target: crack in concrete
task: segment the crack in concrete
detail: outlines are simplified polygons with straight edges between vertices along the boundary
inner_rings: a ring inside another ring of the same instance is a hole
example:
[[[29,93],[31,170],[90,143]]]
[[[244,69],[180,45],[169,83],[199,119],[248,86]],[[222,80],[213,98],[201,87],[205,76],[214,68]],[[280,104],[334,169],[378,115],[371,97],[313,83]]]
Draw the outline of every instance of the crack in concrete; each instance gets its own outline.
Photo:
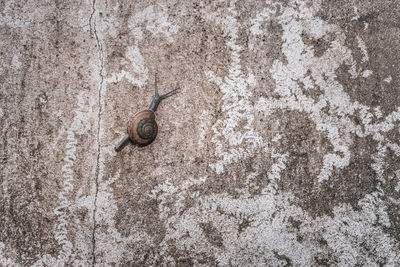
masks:
[[[95,8],[95,4],[96,0],[93,0],[92,5],[92,12],[89,18],[89,22],[90,34],[92,34],[92,21],[94,14],[96,10]],[[96,37],[96,34],[95,35]]]
[[[95,20],[93,21],[94,16],[96,12],[95,6],[96,0],[93,0],[92,11],[89,19],[90,33],[91,34],[93,33],[96,40],[99,51],[100,63],[100,70],[99,74],[101,79],[99,87],[98,96],[98,104],[99,106],[97,128],[97,157],[96,161],[95,182],[96,189],[95,190],[94,206],[93,213],[93,220],[92,243],[92,266],[95,266],[96,262],[96,253],[95,255],[96,247],[96,226],[97,224],[96,219],[97,205],[97,201],[99,186],[100,164],[100,156],[102,147],[101,144],[101,116],[103,111],[102,102],[102,92],[104,80],[103,69],[104,71],[104,59],[103,48],[98,35],[97,30],[97,26]]]

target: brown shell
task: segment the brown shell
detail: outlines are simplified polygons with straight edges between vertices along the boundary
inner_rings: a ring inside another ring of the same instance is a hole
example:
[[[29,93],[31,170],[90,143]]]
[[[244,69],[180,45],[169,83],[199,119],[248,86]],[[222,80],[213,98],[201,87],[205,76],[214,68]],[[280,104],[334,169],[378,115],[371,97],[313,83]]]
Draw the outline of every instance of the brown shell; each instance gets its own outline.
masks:
[[[128,124],[128,133],[130,138],[133,143],[144,146],[149,144],[156,138],[158,130],[157,124],[155,120],[155,115],[153,111],[149,110],[145,110],[140,112],[133,116],[133,117]]]

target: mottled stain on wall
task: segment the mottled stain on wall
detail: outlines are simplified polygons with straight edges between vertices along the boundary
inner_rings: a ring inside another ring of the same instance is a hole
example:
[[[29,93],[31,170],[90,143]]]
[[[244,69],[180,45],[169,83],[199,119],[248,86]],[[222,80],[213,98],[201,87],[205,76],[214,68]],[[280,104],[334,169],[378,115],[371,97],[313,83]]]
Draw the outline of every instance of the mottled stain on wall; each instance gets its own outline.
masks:
[[[249,1],[162,2],[97,0],[78,3],[5,1],[0,8],[0,123],[1,128],[0,157],[2,167],[0,171],[0,266],[137,266],[210,266],[313,266],[400,265],[399,243],[400,167],[400,118],[398,52],[399,4],[395,1]],[[154,73],[159,77],[159,90],[163,93],[179,87],[179,93],[163,101],[156,113],[159,130],[156,140],[148,147],[128,147],[117,154],[112,148],[125,133],[129,117],[148,106],[154,93]]]

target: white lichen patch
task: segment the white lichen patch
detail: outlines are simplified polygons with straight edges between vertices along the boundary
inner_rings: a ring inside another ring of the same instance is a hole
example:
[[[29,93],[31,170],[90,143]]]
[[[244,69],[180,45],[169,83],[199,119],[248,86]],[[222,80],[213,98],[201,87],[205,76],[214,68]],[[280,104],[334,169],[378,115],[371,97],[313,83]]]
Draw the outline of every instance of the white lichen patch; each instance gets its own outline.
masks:
[[[398,169],[397,171],[396,169],[395,175],[396,173],[397,184],[395,188],[395,191],[400,192],[400,169]],[[400,203],[399,204],[400,206]]]
[[[177,33],[180,27],[172,23],[169,19],[169,15],[163,10],[160,12],[155,11],[155,7],[151,5],[146,8],[142,11],[137,13],[131,17],[129,23],[129,27],[134,35],[138,40],[142,39],[144,29],[140,26],[144,24],[146,30],[157,36],[162,36],[167,39],[168,43],[173,43],[173,35]]]
[[[61,181],[62,189],[58,195],[58,201],[59,203],[54,210],[54,212],[57,217],[57,222],[54,228],[54,235],[55,239],[61,248],[56,258],[51,255],[41,255],[40,259],[35,264],[35,266],[56,266],[62,266],[70,261],[75,242],[69,238],[71,226],[71,215],[77,207],[75,201],[70,197],[74,189],[74,184],[76,181],[76,176],[75,172],[77,155],[77,148],[83,145],[78,142],[77,135],[87,134],[91,129],[96,119],[95,110],[94,111],[95,106],[91,105],[95,100],[95,96],[82,92],[77,95],[77,109],[73,112],[75,115],[71,125],[65,125],[66,138],[65,147],[65,156],[63,160],[64,163],[61,169],[62,173]]]
[[[139,42],[143,40],[144,31],[150,32],[154,36],[164,38],[170,43],[174,41],[173,36],[178,32],[179,27],[170,21],[169,15],[163,9],[160,11],[153,6],[151,5],[143,10],[133,15],[129,20],[128,26],[134,39],[134,45],[129,47],[125,55],[126,59],[128,59],[130,63],[127,70],[122,70],[117,73],[111,73],[109,77],[108,76],[105,83],[117,83],[126,78],[131,84],[141,87],[145,85],[148,79],[148,69],[145,65],[144,59],[139,48]],[[113,26],[106,27],[108,31],[112,31]]]
[[[366,78],[372,75],[373,73],[373,71],[369,70],[364,70],[361,75],[362,75],[363,78]]]
[[[5,245],[4,243],[0,242],[0,265],[3,266],[21,266],[21,265],[15,262],[11,259],[3,255],[4,252],[3,252]]]
[[[223,78],[216,76],[212,71],[206,72],[207,78],[218,86],[223,94],[221,107],[222,111],[226,113],[227,119],[223,121],[219,121],[212,127],[214,134],[211,141],[215,144],[215,155],[221,159],[210,165],[218,173],[222,173],[225,166],[232,163],[245,158],[253,154],[256,148],[262,146],[263,142],[261,136],[253,129],[254,111],[250,101],[252,95],[249,89],[256,85],[256,81],[251,69],[247,69],[248,74],[245,75],[241,66],[240,53],[243,48],[236,44],[238,36],[238,23],[236,19],[237,14],[232,6],[228,9],[228,13],[216,18],[217,23],[220,24],[225,33],[229,36],[229,40],[227,44],[231,51],[231,64],[229,70],[229,75]],[[229,151],[225,151],[223,147],[224,142],[229,143]],[[241,128],[245,132],[236,131],[240,123],[245,124]]]
[[[338,260],[340,266],[349,266],[357,263],[372,264],[378,259],[384,259],[391,264],[395,264],[400,260],[397,253],[398,245],[377,223],[390,227],[385,208],[385,204],[379,197],[378,192],[366,196],[359,201],[361,212],[355,211],[347,205],[334,208],[334,217],[324,216],[313,220],[300,208],[292,203],[296,200],[293,196],[276,191],[276,182],[280,175],[280,171],[286,168],[285,163],[285,156],[281,155],[276,158],[268,177],[272,182],[260,195],[250,196],[245,193],[237,199],[225,193],[204,195],[197,199],[196,204],[188,209],[184,206],[185,195],[195,193],[191,189],[191,185],[201,185],[204,179],[195,180],[191,179],[186,184],[174,186],[168,181],[154,189],[151,196],[159,201],[160,218],[167,228],[166,235],[161,244],[163,250],[159,255],[165,264],[176,264],[175,260],[167,255],[169,244],[174,244],[175,248],[190,253],[192,261],[197,264],[205,257],[213,258],[218,266],[235,265],[247,265],[250,261],[252,265],[262,265],[266,262],[272,265],[279,265],[287,263],[279,255],[283,255],[295,265],[304,266],[311,266],[316,264],[315,259],[328,251],[332,251]],[[322,245],[313,238],[318,236],[326,239],[326,245]],[[364,254],[364,248],[370,249],[371,254]]]
[[[146,84],[148,75],[148,70],[145,66],[143,57],[140,52],[138,46],[130,47],[126,53],[126,58],[130,61],[130,65],[128,67],[131,71],[122,70],[118,73],[112,73],[111,76],[106,79],[106,83],[119,83],[123,78],[127,79],[130,83],[140,87],[142,87]],[[133,76],[132,72],[135,74]]]
[[[354,60],[350,49],[345,46],[345,38],[342,32],[336,26],[328,24],[313,16],[315,9],[300,5],[299,11],[293,8],[286,8],[278,18],[284,31],[283,36],[284,43],[282,49],[289,64],[283,64],[280,60],[275,60],[270,71],[276,82],[275,92],[282,97],[278,99],[268,99],[260,98],[257,105],[257,109],[264,112],[267,116],[277,109],[288,109],[303,112],[313,120],[318,130],[326,133],[333,147],[333,151],[323,156],[323,166],[318,177],[320,181],[328,179],[333,169],[337,168],[341,169],[348,166],[351,154],[349,147],[352,143],[352,136],[355,134],[361,137],[369,135],[377,136],[378,125],[370,125],[371,112],[369,107],[352,100],[345,92],[343,87],[337,80],[335,72],[341,64],[354,65]],[[303,43],[301,36],[303,32],[312,35],[320,36],[331,32],[335,33],[336,37],[321,57],[315,57],[311,48]],[[317,101],[306,96],[299,85],[298,80],[304,81],[307,88],[312,86],[307,80],[306,72],[311,71],[311,78],[323,93]],[[361,114],[360,118],[367,130],[363,132],[360,127],[351,122],[350,117],[357,111]],[[362,75],[367,78],[373,71],[365,70]],[[321,111],[325,108],[329,108],[329,115]],[[369,59],[365,48],[364,59]],[[358,71],[354,71],[354,76],[358,76]],[[384,124],[392,129],[392,125]],[[305,22],[299,24],[298,20]],[[396,119],[398,114],[394,112]],[[389,115],[386,119],[393,117]],[[302,25],[310,25],[305,27]]]
[[[358,8],[357,7],[353,7],[354,12],[354,16],[351,18],[351,21],[357,21],[360,17],[359,13],[358,12]]]
[[[13,68],[18,69],[22,66],[22,64],[19,60],[19,59],[18,55],[14,55],[12,59],[12,60],[11,64]]]
[[[196,195],[190,187],[175,185],[169,180],[155,188],[151,196],[159,201],[160,217],[167,229],[167,233],[161,244],[163,249],[160,254],[167,264],[176,264],[175,260],[166,254],[171,243],[181,251],[190,252],[193,263],[198,264],[200,259],[207,257],[214,259],[217,265],[261,265],[267,262],[272,265],[284,265],[286,256],[293,265],[310,266],[318,263],[314,260],[328,251],[332,253],[340,266],[349,266],[357,264],[372,265],[378,262],[387,262],[390,266],[400,263],[399,243],[383,230],[391,225],[383,192],[379,183],[375,192],[366,195],[357,203],[362,211],[356,211],[346,203],[333,208],[333,217],[327,216],[312,218],[295,204],[296,200],[289,194],[276,191],[277,184],[286,165],[288,154],[275,153],[274,143],[281,139],[281,134],[274,135],[272,140],[264,140],[253,127],[254,112],[262,112],[266,118],[277,110],[291,110],[301,112],[315,123],[317,131],[324,133],[334,149],[322,156],[323,164],[318,177],[319,183],[330,179],[333,171],[348,167],[352,156],[351,148],[355,137],[362,138],[369,136],[381,144],[376,148],[375,163],[371,166],[382,184],[385,180],[383,173],[386,151],[390,144],[385,141],[385,133],[399,126],[400,108],[384,117],[380,107],[371,108],[351,98],[337,78],[335,72],[342,65],[349,66],[354,79],[360,76],[367,78],[373,71],[358,69],[350,48],[345,45],[346,35],[339,27],[328,23],[315,16],[319,8],[318,2],[309,5],[302,1],[290,1],[288,5],[281,8],[279,14],[269,10],[262,11],[252,20],[253,26],[250,30],[253,34],[261,34],[261,23],[275,15],[283,30],[282,48],[287,64],[277,58],[269,71],[276,84],[274,91],[279,97],[261,98],[253,105],[249,100],[253,97],[252,90],[256,84],[249,68],[245,76],[239,56],[243,48],[237,44],[237,33],[240,25],[236,19],[237,14],[233,3],[224,14],[208,14],[209,18],[221,26],[228,38],[227,45],[232,52],[229,73],[227,77],[218,77],[212,72],[206,72],[206,77],[222,91],[221,108],[225,117],[214,124],[212,141],[215,146],[216,161],[210,164],[217,174],[223,173],[228,167],[254,154],[256,150],[268,152],[265,159],[272,162],[266,178],[270,182],[260,195],[250,196],[249,189],[256,186],[253,182],[258,173],[253,171],[245,177],[244,187],[235,191],[240,195],[234,198],[228,194],[205,194],[196,199],[196,204],[189,209],[185,208],[184,201],[188,194]],[[314,55],[313,47],[304,43],[302,39],[303,32],[315,38],[323,38],[328,34],[334,36],[327,48],[319,58]],[[307,96],[304,91],[311,88],[320,90],[321,94],[317,100]],[[369,59],[365,43],[359,38],[359,47],[363,55],[362,64]],[[325,246],[315,241],[320,236],[327,242]],[[355,116],[362,122],[357,126],[350,117]],[[292,221],[298,222],[294,231]],[[252,138],[247,142],[247,136]],[[375,123],[374,118],[380,119]]]
[[[255,35],[259,35],[263,33],[262,29],[261,31],[261,26],[262,24],[270,21],[271,17],[277,13],[278,8],[282,8],[282,5],[279,3],[275,3],[272,1],[266,1],[270,7],[268,8],[264,8],[262,12],[258,13],[255,18],[251,19],[251,25],[252,25],[250,29],[251,34]]]
[[[377,225],[376,206],[373,199],[367,197],[359,201],[363,204],[361,212],[357,212],[353,210],[347,205],[334,208],[334,218],[323,218],[302,230],[309,235],[309,230],[314,231],[320,227],[319,231],[327,242],[328,247],[333,251],[338,260],[338,266],[351,266],[357,264],[368,266],[374,265],[378,262],[385,262],[390,266],[394,266],[399,263],[398,246],[393,238],[385,232],[383,228]],[[366,249],[369,253],[365,253]]]
[[[392,79],[392,78],[390,75],[384,79],[385,82],[389,84],[391,83]]]
[[[362,53],[363,57],[361,62],[364,63],[368,61],[369,60],[369,56],[368,54],[366,45],[364,41],[358,36],[356,36],[357,42],[358,42],[358,46],[360,49]]]

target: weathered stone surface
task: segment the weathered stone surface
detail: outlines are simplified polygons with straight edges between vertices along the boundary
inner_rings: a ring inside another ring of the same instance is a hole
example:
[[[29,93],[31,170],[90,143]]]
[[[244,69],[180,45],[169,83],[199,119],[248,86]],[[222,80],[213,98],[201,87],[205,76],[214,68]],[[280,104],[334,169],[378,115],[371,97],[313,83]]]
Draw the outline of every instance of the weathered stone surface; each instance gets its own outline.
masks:
[[[156,266],[161,265],[192,266],[314,266],[324,265],[353,266],[400,266],[400,68],[400,4],[396,1],[217,1],[160,1],[156,2],[98,0],[91,2],[2,1],[0,5],[0,185],[0,266]],[[158,73],[160,94],[180,86],[179,93],[163,101],[156,112],[159,131],[156,140],[146,148],[129,146],[117,154],[113,148],[126,132],[126,125],[132,115],[149,106],[154,93],[154,73]]]

